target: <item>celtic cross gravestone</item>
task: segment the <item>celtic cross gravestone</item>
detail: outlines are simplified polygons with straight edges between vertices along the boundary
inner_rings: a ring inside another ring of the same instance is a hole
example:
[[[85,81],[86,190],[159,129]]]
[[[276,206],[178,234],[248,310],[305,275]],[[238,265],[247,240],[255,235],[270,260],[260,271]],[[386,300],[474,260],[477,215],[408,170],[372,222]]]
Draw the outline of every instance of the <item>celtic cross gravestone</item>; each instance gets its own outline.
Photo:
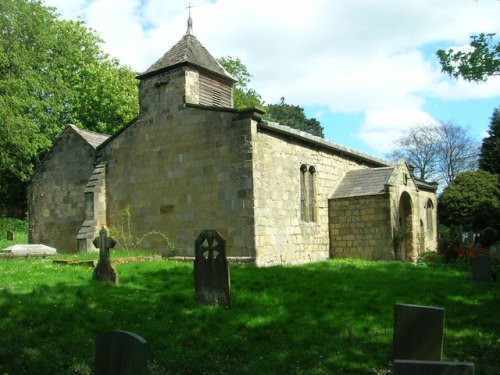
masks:
[[[218,304],[225,307],[230,307],[230,281],[228,265],[225,252],[225,241],[217,231],[213,230],[205,230],[200,233],[195,242],[195,258],[194,265],[195,287],[195,297],[198,302],[206,304]]]

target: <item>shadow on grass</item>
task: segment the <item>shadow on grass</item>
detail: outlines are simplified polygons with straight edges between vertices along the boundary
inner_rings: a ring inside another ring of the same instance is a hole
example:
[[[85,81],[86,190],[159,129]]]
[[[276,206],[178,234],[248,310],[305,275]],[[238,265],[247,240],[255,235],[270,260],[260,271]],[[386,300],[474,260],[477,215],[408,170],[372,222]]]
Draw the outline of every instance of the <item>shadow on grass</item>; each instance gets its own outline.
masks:
[[[476,373],[497,374],[495,360],[500,357],[498,323],[496,315],[500,298],[498,284],[475,284],[469,280],[467,274],[444,268],[431,269],[398,262],[333,261],[297,267],[279,267],[262,269],[246,266],[231,266],[232,297],[233,305],[231,309],[198,305],[194,299],[192,264],[163,262],[121,264],[117,268],[121,283],[118,287],[93,283],[88,271],[76,268],[67,276],[69,281],[50,286],[35,284],[30,292],[20,293],[4,290],[0,294],[0,371],[11,374],[49,373],[54,374],[90,374],[92,369],[95,338],[98,333],[112,329],[128,330],[140,335],[149,342],[151,350],[150,374],[354,374],[381,373],[388,368],[391,352],[393,315],[393,305],[398,302],[444,307],[446,311],[444,359],[476,362]]]

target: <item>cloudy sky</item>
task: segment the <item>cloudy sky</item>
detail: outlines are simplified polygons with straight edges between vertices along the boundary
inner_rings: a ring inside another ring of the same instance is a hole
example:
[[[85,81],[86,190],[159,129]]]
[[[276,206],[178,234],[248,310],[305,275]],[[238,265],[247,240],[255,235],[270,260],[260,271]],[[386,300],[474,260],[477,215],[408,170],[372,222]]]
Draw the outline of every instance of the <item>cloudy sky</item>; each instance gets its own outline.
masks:
[[[480,141],[488,128],[494,108],[500,104],[500,77],[491,78],[485,83],[469,83],[451,80],[442,74],[434,52],[440,48],[463,48],[469,44],[470,36],[483,32],[500,34],[500,1],[496,0],[240,0],[192,0],[193,33],[214,57],[239,57],[253,76],[250,86],[260,93],[267,104],[278,103],[283,96],[287,103],[299,105],[305,109],[308,116],[317,118],[324,128],[326,139],[378,156],[388,152],[394,139],[407,127],[437,121],[452,121],[471,130]],[[45,4],[55,7],[62,18],[82,19],[105,40],[104,50],[139,72],[144,71],[180,39],[186,31],[189,0],[44,0]]]

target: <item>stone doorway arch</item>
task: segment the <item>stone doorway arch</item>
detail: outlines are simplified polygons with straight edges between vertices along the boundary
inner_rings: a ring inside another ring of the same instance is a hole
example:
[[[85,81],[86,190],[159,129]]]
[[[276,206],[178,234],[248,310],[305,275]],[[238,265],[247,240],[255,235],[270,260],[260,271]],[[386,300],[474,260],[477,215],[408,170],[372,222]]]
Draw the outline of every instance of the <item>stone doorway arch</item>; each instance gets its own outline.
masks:
[[[403,192],[400,197],[398,211],[399,214],[398,221],[397,235],[399,236],[399,254],[396,254],[396,258],[404,260],[410,258],[413,252],[413,245],[412,214],[412,201],[410,196],[408,192]]]

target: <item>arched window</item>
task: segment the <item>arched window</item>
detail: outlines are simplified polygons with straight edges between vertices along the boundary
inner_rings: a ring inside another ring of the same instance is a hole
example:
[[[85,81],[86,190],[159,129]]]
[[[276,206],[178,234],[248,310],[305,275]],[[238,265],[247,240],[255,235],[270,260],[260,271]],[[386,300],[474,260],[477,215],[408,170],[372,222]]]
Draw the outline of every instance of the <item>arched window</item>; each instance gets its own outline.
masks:
[[[300,168],[300,194],[301,216],[301,220],[306,222],[315,221],[317,216],[316,209],[316,197],[315,176],[316,170],[314,166],[309,166],[302,164]]]
[[[301,215],[301,219],[302,221],[306,221],[307,213],[307,203],[306,182],[307,166],[303,164],[300,168],[300,195]]]
[[[315,178],[315,174],[316,170],[314,166],[310,166],[309,168],[308,181],[308,208],[309,210],[308,221],[312,221],[315,222],[316,220],[316,205]]]
[[[427,229],[431,231],[433,230],[433,211],[434,207],[433,203],[431,199],[428,199],[428,200],[426,204],[426,213]]]

